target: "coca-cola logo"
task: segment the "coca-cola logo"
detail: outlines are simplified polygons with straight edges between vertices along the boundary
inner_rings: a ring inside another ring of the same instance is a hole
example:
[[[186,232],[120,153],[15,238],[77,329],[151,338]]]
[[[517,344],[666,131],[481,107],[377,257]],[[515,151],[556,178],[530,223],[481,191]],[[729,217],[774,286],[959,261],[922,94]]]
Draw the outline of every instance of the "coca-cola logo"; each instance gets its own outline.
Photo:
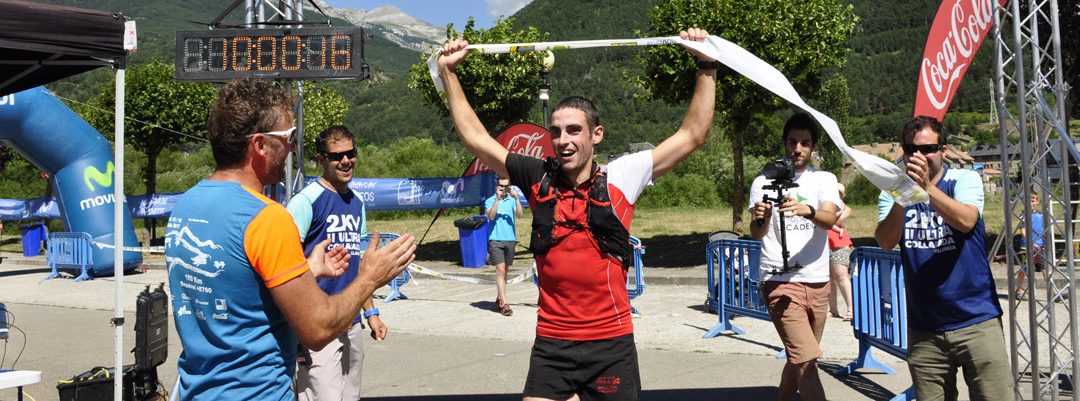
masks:
[[[916,114],[942,116],[971,61],[990,28],[995,4],[994,0],[957,0],[951,3],[943,3],[931,29],[921,64],[919,97],[916,106]],[[921,110],[926,102],[939,113],[930,113]],[[996,2],[1003,5],[1005,0],[1000,0]]]
[[[530,134],[519,134],[512,137],[506,146],[509,151],[536,158],[543,158],[543,148],[539,145],[539,141],[547,137],[544,133],[538,132],[534,132]]]

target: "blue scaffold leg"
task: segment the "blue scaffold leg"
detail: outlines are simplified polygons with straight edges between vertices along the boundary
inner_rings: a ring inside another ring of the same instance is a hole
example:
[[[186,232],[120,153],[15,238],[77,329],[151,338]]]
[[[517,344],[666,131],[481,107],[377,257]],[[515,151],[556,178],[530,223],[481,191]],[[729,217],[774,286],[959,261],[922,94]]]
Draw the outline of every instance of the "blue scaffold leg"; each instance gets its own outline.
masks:
[[[51,272],[41,281],[62,277],[57,267],[54,265],[55,266],[51,266]]]
[[[855,373],[856,370],[864,368],[878,369],[887,374],[894,374],[895,370],[874,359],[872,352],[872,348],[869,343],[860,341],[860,346],[859,356],[857,360],[837,370],[835,374],[836,377],[843,377]]]
[[[405,285],[411,279],[411,275],[407,269],[406,269],[396,278],[389,283],[390,293],[384,298],[383,302],[388,303],[398,299],[409,299],[401,291],[401,287]]]
[[[892,398],[890,401],[910,401],[915,400],[915,392],[914,387],[909,387],[908,389]]]
[[[739,335],[745,334],[745,331],[731,323],[729,316],[721,309],[718,313],[720,317],[720,322],[707,332],[702,338],[713,338],[726,331],[731,331]]]

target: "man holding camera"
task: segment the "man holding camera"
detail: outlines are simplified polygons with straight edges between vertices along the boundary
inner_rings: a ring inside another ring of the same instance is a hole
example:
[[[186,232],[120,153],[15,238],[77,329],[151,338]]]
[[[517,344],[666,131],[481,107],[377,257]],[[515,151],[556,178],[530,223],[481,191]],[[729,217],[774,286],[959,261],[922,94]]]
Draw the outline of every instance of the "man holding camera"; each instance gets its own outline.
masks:
[[[750,194],[751,199],[760,199],[750,209],[752,217],[751,236],[763,242],[760,264],[762,271],[762,291],[773,323],[787,351],[787,361],[781,377],[778,400],[793,400],[797,392],[806,401],[826,400],[815,360],[821,356],[820,341],[828,312],[829,276],[829,254],[827,231],[836,223],[839,200],[836,176],[809,166],[809,161],[820,136],[817,124],[806,113],[797,113],[786,121],[783,131],[783,141],[789,162],[782,160],[771,163],[753,182]],[[769,190],[776,189],[779,194],[790,188],[786,196],[767,199]],[[788,249],[793,256],[787,260]]]
[[[485,201],[485,214],[487,218],[493,225],[489,235],[488,246],[488,263],[496,268],[497,278],[496,282],[497,292],[496,306],[501,314],[510,317],[513,313],[506,296],[506,281],[508,268],[513,262],[517,240],[515,223],[516,219],[523,216],[523,210],[515,190],[511,187],[509,178],[499,177],[496,192]]]
[[[884,192],[878,197],[879,223],[874,235],[881,248],[887,251],[899,245],[906,282],[909,345],[907,362],[918,400],[942,399],[957,400],[956,373],[962,367],[971,400],[998,400],[1013,399],[1013,380],[1001,322],[1002,310],[998,301],[993,276],[985,254],[985,229],[982,213],[984,198],[982,181],[978,174],[970,170],[946,167],[943,159],[947,148],[947,133],[940,122],[931,117],[920,116],[912,119],[904,127],[901,140],[908,177],[927,191],[930,201],[903,207]]]

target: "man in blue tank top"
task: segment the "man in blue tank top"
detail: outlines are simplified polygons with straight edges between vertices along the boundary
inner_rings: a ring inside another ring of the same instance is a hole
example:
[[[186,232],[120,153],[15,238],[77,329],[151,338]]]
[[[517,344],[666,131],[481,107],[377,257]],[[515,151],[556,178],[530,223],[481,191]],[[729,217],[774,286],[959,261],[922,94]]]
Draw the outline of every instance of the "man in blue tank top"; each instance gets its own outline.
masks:
[[[308,185],[291,199],[287,207],[297,226],[306,256],[312,254],[316,247],[327,246],[321,241],[330,240],[328,248],[343,247],[351,256],[348,268],[341,276],[317,280],[319,287],[328,294],[338,294],[357,277],[361,258],[362,238],[366,231],[365,205],[361,195],[349,187],[357,160],[354,134],[346,127],[338,125],[329,127],[317,135],[315,143],[316,150],[315,161],[323,168],[322,176]],[[320,351],[311,352],[309,360],[300,362],[297,377],[297,390],[300,400],[339,401],[360,400],[361,374],[364,357],[363,338],[363,320],[367,318],[373,339],[380,341],[385,338],[388,329],[379,316],[379,312],[369,296],[363,303],[363,312],[354,317],[350,326]]]
[[[981,178],[972,170],[952,169],[944,166],[947,135],[942,125],[934,118],[920,116],[905,124],[901,140],[908,175],[929,194],[929,202],[902,207],[883,191],[879,198],[879,224],[874,235],[883,250],[890,250],[899,244],[906,283],[909,337],[908,364],[918,400],[957,400],[956,375],[958,369],[963,369],[971,400],[1013,400],[1013,382],[1005,346],[1001,320],[1002,310],[997,300],[995,285],[985,253],[985,228],[982,216],[983,191]]]

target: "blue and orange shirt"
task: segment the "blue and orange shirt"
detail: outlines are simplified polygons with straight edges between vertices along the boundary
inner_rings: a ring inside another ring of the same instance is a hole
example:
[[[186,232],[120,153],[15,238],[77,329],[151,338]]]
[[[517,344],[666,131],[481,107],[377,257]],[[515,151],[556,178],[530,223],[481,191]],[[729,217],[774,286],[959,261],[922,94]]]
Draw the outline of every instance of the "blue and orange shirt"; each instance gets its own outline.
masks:
[[[168,221],[165,240],[165,249],[174,319],[183,350],[179,358],[180,394],[184,400],[256,399],[269,400],[291,400],[295,398],[291,385],[296,363],[296,337],[284,315],[272,299],[269,289],[283,284],[306,273],[309,269],[298,240],[298,234],[290,216],[284,207],[260,194],[235,182],[203,180],[179,198]]]
[[[352,256],[349,260],[348,270],[338,277],[317,280],[318,286],[330,295],[339,293],[351,283],[359,273],[360,253],[365,242],[361,240],[366,231],[366,208],[361,196],[354,191],[342,194],[326,187],[317,180],[308,185],[291,199],[287,207],[299,232],[299,237],[303,244],[305,255],[309,255],[317,244],[327,238],[331,240],[329,247],[344,247]]]

